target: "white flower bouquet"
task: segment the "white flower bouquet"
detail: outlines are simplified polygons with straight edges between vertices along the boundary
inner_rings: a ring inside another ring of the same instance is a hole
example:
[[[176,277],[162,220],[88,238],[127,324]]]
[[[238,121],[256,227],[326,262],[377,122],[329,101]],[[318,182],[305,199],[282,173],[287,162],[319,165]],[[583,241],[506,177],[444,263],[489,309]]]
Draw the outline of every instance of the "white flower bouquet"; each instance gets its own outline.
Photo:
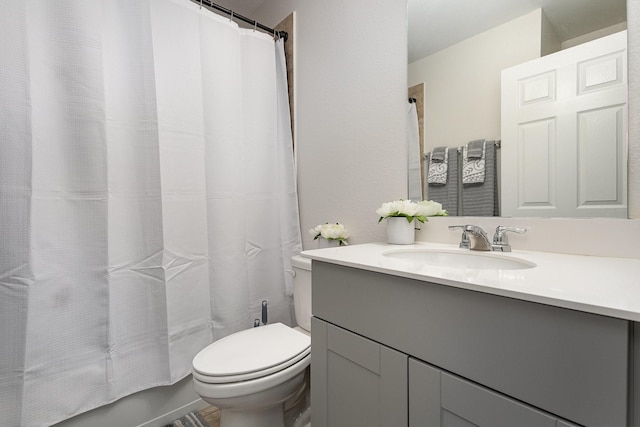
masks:
[[[336,240],[339,241],[339,245],[342,246],[347,245],[346,241],[349,237],[349,233],[343,225],[339,223],[332,224],[326,223],[318,225],[314,228],[309,230],[310,234],[314,236],[314,240],[322,238],[332,241]]]
[[[410,200],[398,200],[396,201],[383,203],[382,206],[375,211],[379,216],[379,222],[388,217],[405,217],[409,223],[415,219],[416,220],[422,223],[428,221],[427,217],[434,216],[447,216],[447,211],[442,209],[442,204],[430,200],[426,200],[418,202],[413,202]]]

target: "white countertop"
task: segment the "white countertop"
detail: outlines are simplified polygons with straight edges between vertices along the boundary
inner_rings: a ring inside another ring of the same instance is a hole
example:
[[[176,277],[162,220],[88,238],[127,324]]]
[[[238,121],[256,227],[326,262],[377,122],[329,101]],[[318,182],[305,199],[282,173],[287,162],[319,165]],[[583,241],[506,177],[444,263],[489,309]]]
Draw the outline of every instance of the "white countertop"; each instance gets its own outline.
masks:
[[[383,256],[383,252],[400,249],[407,250],[420,249],[469,252],[452,245],[419,242],[413,245],[391,245],[384,243],[373,243],[304,251],[300,255],[315,260],[382,273],[513,298],[640,322],[640,260],[632,259],[586,256],[516,250],[506,253],[470,251],[484,256],[513,257],[535,263],[535,268],[507,270],[484,270],[420,265]]]

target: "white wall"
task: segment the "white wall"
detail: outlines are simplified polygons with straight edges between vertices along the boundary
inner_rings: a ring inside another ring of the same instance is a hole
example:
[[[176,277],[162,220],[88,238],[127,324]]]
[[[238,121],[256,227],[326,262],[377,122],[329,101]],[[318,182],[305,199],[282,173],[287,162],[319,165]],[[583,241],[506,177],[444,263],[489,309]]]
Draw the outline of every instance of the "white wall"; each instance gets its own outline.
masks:
[[[298,126],[301,208],[303,231],[321,221],[340,220],[348,226],[354,236],[352,243],[384,240],[384,225],[377,225],[374,211],[379,203],[403,196],[406,185],[405,137],[406,77],[406,0],[372,2],[367,0],[331,1],[268,0],[268,9],[255,18],[273,26],[295,9],[298,16],[298,118],[308,115]],[[600,254],[625,253],[640,259],[640,220],[532,220],[523,225],[533,227],[529,234],[511,238],[515,248],[523,246],[536,250],[579,251],[581,247]],[[171,387],[160,387],[142,392],[69,420],[59,426],[160,426],[166,424],[163,414],[178,415],[187,412],[194,395],[188,378]],[[629,212],[631,218],[640,218],[640,0],[629,0],[628,5],[630,95],[629,100],[629,177],[630,181]],[[520,225],[519,220],[488,218],[435,218],[420,231],[418,239],[456,243],[458,235],[447,230],[449,223],[477,222],[488,230],[500,223]],[[305,235],[305,248],[315,247]]]
[[[412,86],[421,83],[425,83],[425,152],[429,152],[435,147],[442,146],[457,147],[463,145],[469,141],[481,138],[489,140],[500,139],[501,70],[540,57],[541,53],[542,10],[538,9],[528,14],[463,41],[455,45],[408,65],[408,85]]]
[[[473,224],[482,227],[491,239],[498,225],[528,228],[526,234],[511,233],[508,237],[513,250],[523,250],[611,257],[640,259],[640,246],[637,241],[640,234],[640,220],[602,218],[598,219],[554,218],[506,218],[484,217],[436,217],[421,226],[416,238],[417,240],[458,245],[462,233],[458,230],[449,230],[448,225]]]
[[[627,30],[627,22],[623,22],[618,24],[608,27],[565,41],[561,43],[560,49],[562,50],[566,49],[609,35],[622,31]]]
[[[407,0],[334,0],[310,1],[270,0],[253,15],[267,25],[275,25],[295,9],[296,30],[295,51],[296,135],[300,213],[304,249],[317,247],[307,230],[323,222],[342,222],[351,233],[350,244],[383,240],[385,231],[384,224],[378,225],[375,210],[384,202],[406,197],[407,178],[406,165],[406,111],[408,107],[406,73],[407,51],[406,20]]]
[[[561,50],[561,43],[553,26],[548,19],[546,15],[543,10],[542,15],[542,28],[541,51],[541,55],[544,56]]]

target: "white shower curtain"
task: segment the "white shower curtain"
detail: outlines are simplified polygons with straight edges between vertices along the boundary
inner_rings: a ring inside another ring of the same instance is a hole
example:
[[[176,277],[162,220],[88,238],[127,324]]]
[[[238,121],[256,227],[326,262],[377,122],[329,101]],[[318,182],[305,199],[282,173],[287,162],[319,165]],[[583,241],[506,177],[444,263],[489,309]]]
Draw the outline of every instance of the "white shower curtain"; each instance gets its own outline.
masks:
[[[407,134],[408,166],[408,199],[415,201],[421,201],[423,197],[422,181],[421,174],[421,166],[422,160],[420,154],[419,124],[417,112],[417,107],[415,102],[410,102],[407,114]]]
[[[111,0],[97,3],[83,0],[6,0],[0,10],[0,400],[1,425],[16,426],[46,426],[145,388],[174,383],[189,373],[192,356],[213,340],[251,326],[266,299],[270,322],[292,323],[290,257],[301,250],[282,42],[274,43],[271,36],[244,29],[186,0]]]

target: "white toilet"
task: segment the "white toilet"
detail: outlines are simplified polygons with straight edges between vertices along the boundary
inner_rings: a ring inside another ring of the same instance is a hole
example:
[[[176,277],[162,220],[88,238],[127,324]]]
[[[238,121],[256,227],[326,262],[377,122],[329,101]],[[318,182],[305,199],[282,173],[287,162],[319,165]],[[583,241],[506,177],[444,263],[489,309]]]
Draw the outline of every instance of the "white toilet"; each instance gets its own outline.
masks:
[[[278,427],[284,425],[284,404],[302,395],[306,389],[305,372],[310,362],[311,277],[311,260],[295,255],[292,259],[294,279],[294,306],[298,327],[293,328],[277,323],[241,331],[214,342],[198,353],[193,359],[192,368],[194,389],[203,400],[221,409],[221,427]]]

